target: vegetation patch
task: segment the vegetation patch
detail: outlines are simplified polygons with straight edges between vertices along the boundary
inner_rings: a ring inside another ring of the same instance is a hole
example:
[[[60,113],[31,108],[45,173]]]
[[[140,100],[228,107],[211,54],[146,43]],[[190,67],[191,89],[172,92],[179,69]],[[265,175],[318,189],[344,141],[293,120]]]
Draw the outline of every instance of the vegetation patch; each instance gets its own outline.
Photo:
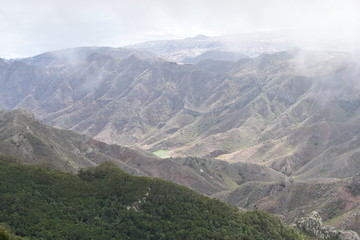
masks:
[[[171,151],[169,150],[158,150],[152,153],[154,154],[158,157],[163,159],[168,158],[170,157],[168,153]]]

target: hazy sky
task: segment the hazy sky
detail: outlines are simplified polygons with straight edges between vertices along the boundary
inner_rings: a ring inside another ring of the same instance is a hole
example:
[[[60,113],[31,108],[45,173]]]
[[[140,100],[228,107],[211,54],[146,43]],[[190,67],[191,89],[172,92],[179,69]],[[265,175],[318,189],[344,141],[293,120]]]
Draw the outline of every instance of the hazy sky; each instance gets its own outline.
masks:
[[[51,0],[0,0],[0,57],[12,57],[29,56],[48,51],[77,46],[112,46],[116,47],[132,43],[150,40],[188,37],[203,34],[212,36],[217,35],[285,29],[296,29],[299,38],[310,39],[315,34],[330,38],[337,38],[356,41],[360,38],[360,0],[215,0]]]

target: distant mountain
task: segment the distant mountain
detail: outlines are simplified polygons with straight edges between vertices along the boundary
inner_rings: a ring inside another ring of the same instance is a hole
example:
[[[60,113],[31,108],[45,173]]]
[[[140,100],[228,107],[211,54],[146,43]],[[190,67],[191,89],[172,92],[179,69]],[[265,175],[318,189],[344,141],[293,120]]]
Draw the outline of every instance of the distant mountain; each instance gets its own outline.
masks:
[[[191,59],[195,59],[208,52],[218,51],[222,52],[242,54],[251,58],[256,57],[262,54],[271,54],[283,51],[291,50],[293,48],[300,48],[312,51],[320,51],[349,52],[347,53],[357,52],[360,46],[355,42],[350,39],[339,39],[329,38],[321,33],[321,29],[319,29],[319,34],[315,33],[309,38],[300,35],[297,30],[283,29],[283,30],[246,33],[230,35],[212,36],[199,35],[191,38],[153,41],[146,42],[130,45],[125,47],[131,49],[135,49],[148,51],[167,60],[182,63],[189,62],[194,63]],[[221,60],[215,58],[212,60]]]
[[[292,47],[288,33],[280,31],[275,31],[271,32],[246,33],[234,35],[211,37],[203,35],[199,35],[192,38],[178,39],[158,41],[152,41],[126,46],[126,48],[143,50],[148,51],[169,61],[182,62],[195,62],[190,59],[195,59],[208,52],[228,52],[227,60],[229,58],[229,54],[236,54],[240,56],[239,54],[250,57],[254,57],[264,53],[273,53],[286,50]],[[215,58],[220,56],[217,54],[213,60],[223,60],[221,59]]]

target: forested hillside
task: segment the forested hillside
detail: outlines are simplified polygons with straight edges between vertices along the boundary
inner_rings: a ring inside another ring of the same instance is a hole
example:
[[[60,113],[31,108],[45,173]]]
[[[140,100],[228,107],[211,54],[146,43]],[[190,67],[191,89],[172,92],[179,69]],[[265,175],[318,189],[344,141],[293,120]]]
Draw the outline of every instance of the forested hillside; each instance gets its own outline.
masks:
[[[271,214],[260,211],[240,212],[235,208],[210,198],[202,196],[193,191],[164,180],[132,176],[113,166],[110,162],[106,162],[97,167],[81,171],[76,175],[38,167],[22,165],[15,163],[15,158],[1,156],[0,165],[0,222],[8,224],[16,235],[33,239],[288,239],[304,239],[297,231],[284,225],[280,220]]]

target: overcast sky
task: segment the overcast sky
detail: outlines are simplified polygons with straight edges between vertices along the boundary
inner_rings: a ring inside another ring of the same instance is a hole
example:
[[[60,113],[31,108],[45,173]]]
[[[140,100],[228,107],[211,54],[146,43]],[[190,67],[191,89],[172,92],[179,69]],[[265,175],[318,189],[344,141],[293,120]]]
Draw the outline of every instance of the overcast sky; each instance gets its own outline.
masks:
[[[138,42],[152,40],[190,37],[199,34],[214,36],[218,35],[286,29],[296,29],[299,38],[310,39],[314,33],[331,38],[339,38],[354,41],[360,40],[360,0],[354,0],[192,0],[0,0],[0,57],[8,58],[29,56],[48,51],[71,47],[84,46],[112,46],[117,47]]]

